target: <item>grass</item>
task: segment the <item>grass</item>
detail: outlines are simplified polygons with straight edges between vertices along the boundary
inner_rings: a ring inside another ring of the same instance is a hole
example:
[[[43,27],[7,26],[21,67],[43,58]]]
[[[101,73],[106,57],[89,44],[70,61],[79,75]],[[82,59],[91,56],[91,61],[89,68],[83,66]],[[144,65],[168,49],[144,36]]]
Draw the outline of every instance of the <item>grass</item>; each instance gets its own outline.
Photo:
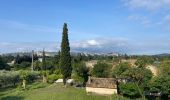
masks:
[[[114,98],[116,97],[114,96],[107,96],[93,95],[87,95],[85,89],[81,89],[72,87],[63,88],[65,87],[61,84],[48,84],[38,83],[34,83],[30,85],[28,85],[26,90],[24,90],[20,87],[13,87],[6,89],[1,89],[0,92],[0,100],[118,100]],[[120,100],[122,100],[121,98]]]

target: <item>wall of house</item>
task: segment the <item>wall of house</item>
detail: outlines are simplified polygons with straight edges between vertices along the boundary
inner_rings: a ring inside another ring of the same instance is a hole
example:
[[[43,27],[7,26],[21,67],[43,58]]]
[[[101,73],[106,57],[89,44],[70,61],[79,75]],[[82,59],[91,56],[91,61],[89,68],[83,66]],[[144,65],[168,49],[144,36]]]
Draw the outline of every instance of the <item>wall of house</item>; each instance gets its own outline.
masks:
[[[98,88],[86,87],[86,92],[89,93],[95,93],[104,95],[108,95],[117,94],[117,89],[113,89],[103,88]]]

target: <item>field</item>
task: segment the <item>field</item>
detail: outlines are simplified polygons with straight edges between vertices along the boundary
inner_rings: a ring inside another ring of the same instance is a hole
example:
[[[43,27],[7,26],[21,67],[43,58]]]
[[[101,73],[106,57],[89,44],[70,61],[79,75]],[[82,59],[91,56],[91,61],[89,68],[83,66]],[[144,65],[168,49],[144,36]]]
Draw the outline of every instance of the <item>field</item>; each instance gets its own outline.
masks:
[[[117,97],[115,96],[102,96],[91,94],[86,94],[85,89],[79,88],[70,87],[64,88],[65,87],[61,84],[49,84],[37,83],[33,83],[35,84],[28,85],[26,90],[22,90],[22,88],[20,87],[15,87],[11,88],[3,89],[0,90],[0,100],[115,100],[113,99]]]

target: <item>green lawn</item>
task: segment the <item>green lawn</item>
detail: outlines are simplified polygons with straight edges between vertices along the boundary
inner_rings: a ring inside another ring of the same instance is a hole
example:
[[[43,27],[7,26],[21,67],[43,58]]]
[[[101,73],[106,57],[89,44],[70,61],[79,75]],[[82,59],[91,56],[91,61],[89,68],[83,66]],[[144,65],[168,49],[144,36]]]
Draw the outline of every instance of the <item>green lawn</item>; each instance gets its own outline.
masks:
[[[72,87],[70,87],[64,88],[62,84],[49,84],[37,83],[33,83],[35,84],[28,85],[26,90],[23,90],[19,87],[15,88],[1,89],[0,92],[0,100],[114,100],[115,98],[115,96],[103,96],[86,94],[85,89],[79,89]]]

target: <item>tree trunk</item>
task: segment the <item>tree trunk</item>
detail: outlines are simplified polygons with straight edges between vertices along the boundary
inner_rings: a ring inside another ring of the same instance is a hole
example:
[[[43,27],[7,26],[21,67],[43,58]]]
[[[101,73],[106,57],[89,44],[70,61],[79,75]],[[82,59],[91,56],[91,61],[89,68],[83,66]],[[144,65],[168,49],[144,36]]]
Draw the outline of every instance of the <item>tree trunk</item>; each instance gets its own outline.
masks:
[[[26,80],[24,78],[23,81],[22,87],[25,89],[26,89]]]
[[[43,77],[43,83],[47,83],[47,78],[44,74]]]
[[[67,79],[64,78],[63,81],[64,86],[66,89],[67,85]]]

